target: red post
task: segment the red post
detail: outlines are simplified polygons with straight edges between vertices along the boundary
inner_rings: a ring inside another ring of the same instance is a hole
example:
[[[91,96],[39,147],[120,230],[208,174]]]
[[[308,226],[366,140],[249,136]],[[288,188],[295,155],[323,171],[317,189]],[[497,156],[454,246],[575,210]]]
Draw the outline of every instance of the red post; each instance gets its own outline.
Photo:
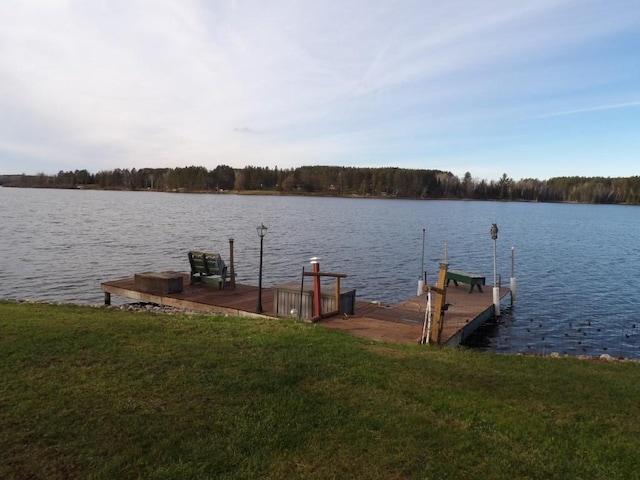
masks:
[[[319,317],[321,314],[321,282],[320,276],[314,276],[314,317]],[[314,257],[311,260],[312,267],[312,271],[316,273],[320,272],[319,259],[320,258]]]

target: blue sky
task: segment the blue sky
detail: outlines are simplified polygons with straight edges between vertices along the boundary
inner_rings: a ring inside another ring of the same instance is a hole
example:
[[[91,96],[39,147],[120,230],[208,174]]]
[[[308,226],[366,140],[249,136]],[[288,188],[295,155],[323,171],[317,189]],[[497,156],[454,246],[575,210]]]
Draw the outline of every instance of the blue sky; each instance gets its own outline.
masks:
[[[0,4],[0,173],[56,173],[60,170],[189,166],[246,165],[286,168],[310,165],[422,168],[448,170],[461,177],[468,171],[477,179],[497,179],[504,173],[515,179],[566,176],[640,176],[640,3],[635,0],[582,1],[360,0],[223,0],[94,0],[3,0]]]

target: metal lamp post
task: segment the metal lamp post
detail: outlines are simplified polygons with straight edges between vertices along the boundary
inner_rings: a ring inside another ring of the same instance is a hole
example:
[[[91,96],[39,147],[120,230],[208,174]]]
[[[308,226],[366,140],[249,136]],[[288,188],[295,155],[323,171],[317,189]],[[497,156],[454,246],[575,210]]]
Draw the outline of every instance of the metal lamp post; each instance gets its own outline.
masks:
[[[234,238],[229,238],[230,254],[230,287],[235,290],[235,281],[234,260]]]
[[[258,313],[263,313],[262,300],[262,277],[263,255],[263,241],[264,237],[267,232],[267,228],[262,224],[257,227],[257,233],[260,238],[260,251],[259,274],[259,280],[258,301],[256,311]]]
[[[494,311],[496,318],[500,313],[500,301],[499,288],[497,282],[497,248],[498,228],[496,223],[493,223],[490,231],[494,246],[494,254],[493,271],[494,269],[493,296]]]

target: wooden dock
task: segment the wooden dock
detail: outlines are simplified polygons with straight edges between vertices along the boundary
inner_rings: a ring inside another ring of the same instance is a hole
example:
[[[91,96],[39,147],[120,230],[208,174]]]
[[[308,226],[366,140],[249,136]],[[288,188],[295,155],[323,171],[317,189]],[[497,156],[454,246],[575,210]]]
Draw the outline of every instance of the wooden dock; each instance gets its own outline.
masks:
[[[160,295],[144,292],[136,287],[134,277],[105,282],[100,285],[105,295],[105,304],[107,296],[115,295],[150,303],[206,313],[226,314],[241,317],[274,317],[274,302],[273,290],[268,288],[262,288],[262,305],[264,313],[255,313],[258,299],[258,287],[240,284],[236,284],[235,288],[218,289],[213,285],[198,283],[189,286],[189,274],[180,273],[183,277],[183,292]]]
[[[184,280],[183,292],[160,295],[145,292],[137,288],[133,277],[101,283],[101,287],[105,295],[105,304],[112,294],[144,302],[207,313],[226,314],[241,317],[270,317],[277,318],[274,307],[274,289],[262,287],[262,301],[263,313],[256,313],[258,297],[258,287],[240,284],[236,284],[235,289],[227,288],[221,290],[211,285],[198,283],[189,286],[189,274],[180,273]],[[374,340],[395,343],[417,343],[421,340],[426,304],[426,295],[412,297],[393,305],[386,305],[375,302],[355,301],[355,314],[334,316],[321,320],[318,324],[327,327]],[[447,287],[447,302],[449,306],[445,313],[441,341],[442,345],[458,345],[485,322],[493,317],[492,290],[488,285],[483,292],[469,293],[468,287],[463,285]],[[500,295],[503,304],[508,300],[509,288],[500,288]]]
[[[340,330],[371,339],[394,343],[415,343],[421,341],[426,305],[426,295],[412,297],[393,305],[385,305],[377,303],[357,301],[355,315],[347,317],[332,317],[320,322],[326,327]],[[441,345],[457,346],[482,325],[494,316],[492,289],[487,287],[481,292],[470,293],[467,285],[447,287],[447,302],[449,306],[444,316]],[[509,288],[500,288],[500,296],[502,304],[508,300]]]

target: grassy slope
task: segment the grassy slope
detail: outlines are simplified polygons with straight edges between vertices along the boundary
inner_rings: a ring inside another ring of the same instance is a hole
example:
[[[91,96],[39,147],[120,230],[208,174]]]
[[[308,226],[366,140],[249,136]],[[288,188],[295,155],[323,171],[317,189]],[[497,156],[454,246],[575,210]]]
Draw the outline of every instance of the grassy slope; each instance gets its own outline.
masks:
[[[470,351],[373,343],[315,326],[293,322],[179,315],[153,315],[87,307],[0,303],[0,478],[433,478],[589,478],[639,478],[640,422],[640,364],[494,355]]]

